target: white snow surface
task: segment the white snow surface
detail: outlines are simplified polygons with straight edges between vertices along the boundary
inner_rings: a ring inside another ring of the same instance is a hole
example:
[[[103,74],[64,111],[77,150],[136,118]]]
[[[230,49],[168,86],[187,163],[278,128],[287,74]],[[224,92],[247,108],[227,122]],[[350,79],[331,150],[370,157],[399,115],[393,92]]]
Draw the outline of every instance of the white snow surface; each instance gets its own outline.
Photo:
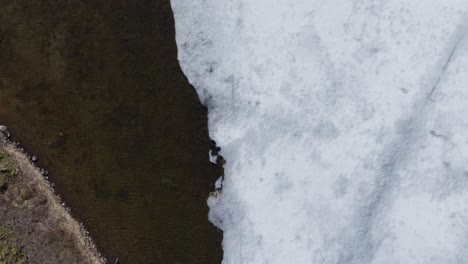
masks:
[[[225,264],[252,263],[286,264],[290,263],[361,264],[369,263],[434,264],[468,263],[468,39],[466,35],[468,22],[468,0],[321,0],[171,0],[176,22],[176,37],[181,67],[209,110],[209,134],[222,149],[221,154],[226,161],[222,193],[208,200],[210,221],[224,231],[223,247]]]

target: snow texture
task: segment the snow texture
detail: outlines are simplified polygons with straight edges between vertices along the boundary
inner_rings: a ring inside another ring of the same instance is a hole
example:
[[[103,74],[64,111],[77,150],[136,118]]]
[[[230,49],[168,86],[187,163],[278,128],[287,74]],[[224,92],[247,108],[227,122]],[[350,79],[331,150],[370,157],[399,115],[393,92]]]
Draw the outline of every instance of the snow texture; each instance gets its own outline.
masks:
[[[468,40],[466,35],[468,0],[423,0],[419,1],[389,0],[172,0],[176,24],[176,35],[181,67],[209,110],[209,134],[222,149],[221,154],[226,161],[222,193],[208,199],[210,210],[209,219],[224,232],[224,264],[253,263],[285,264],[292,263],[359,264],[371,263],[432,264],[468,263]]]

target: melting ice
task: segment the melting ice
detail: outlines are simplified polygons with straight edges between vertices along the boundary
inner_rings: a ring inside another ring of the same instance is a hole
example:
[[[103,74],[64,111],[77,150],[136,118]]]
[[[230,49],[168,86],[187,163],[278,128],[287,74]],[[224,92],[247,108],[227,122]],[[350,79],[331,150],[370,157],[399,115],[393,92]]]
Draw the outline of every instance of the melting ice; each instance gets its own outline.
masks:
[[[210,212],[209,219],[224,232],[224,264],[251,263],[347,263],[438,263],[468,263],[468,40],[466,35],[468,0],[422,1],[382,0],[274,0],[171,0],[176,22],[176,35],[181,67],[209,110],[209,134],[222,149],[221,153],[226,161],[222,193],[209,199]]]

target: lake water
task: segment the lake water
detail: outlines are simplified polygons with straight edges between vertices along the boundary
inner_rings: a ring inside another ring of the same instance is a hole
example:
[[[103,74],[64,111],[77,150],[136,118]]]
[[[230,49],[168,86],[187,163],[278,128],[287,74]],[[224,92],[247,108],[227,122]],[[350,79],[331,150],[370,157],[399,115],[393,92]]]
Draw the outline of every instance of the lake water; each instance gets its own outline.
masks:
[[[208,152],[211,146],[207,130],[206,110],[200,103],[196,94],[179,68],[174,35],[174,23],[169,1],[81,1],[0,0],[0,123],[7,125],[12,132],[14,140],[20,141],[28,151],[39,157],[39,165],[47,168],[58,192],[72,209],[72,214],[85,224],[101,250],[111,263],[118,257],[124,263],[220,263],[222,257],[221,246],[221,234],[208,222],[206,200],[208,193],[214,189],[214,182],[221,172],[219,168],[209,163]]]

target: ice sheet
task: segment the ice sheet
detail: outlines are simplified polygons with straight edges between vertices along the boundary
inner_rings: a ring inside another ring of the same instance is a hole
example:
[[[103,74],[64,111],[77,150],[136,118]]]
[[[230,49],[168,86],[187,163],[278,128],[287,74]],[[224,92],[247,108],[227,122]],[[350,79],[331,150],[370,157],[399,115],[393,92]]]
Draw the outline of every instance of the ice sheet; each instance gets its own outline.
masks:
[[[294,0],[171,0],[176,22],[176,37],[181,67],[209,110],[209,134],[222,149],[221,154],[226,161],[222,193],[208,199],[210,210],[209,219],[223,231],[224,263],[337,263],[403,263],[468,263],[468,107],[468,41],[466,35],[468,0],[435,1],[371,0],[350,1],[338,0],[316,1]]]

